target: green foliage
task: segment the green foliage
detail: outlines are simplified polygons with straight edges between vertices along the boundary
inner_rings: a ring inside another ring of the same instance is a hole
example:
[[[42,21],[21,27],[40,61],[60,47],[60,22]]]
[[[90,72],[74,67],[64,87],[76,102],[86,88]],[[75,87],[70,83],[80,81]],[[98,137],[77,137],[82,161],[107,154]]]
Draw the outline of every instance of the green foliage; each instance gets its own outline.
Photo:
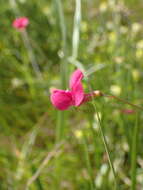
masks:
[[[76,7],[78,1],[42,0],[38,1],[34,0],[8,0],[1,0],[0,11],[1,20],[0,25],[0,63],[1,67],[0,72],[0,166],[1,170],[0,179],[0,189],[26,190],[67,190],[101,190],[114,189],[115,180],[113,174],[115,168],[117,188],[119,190],[137,189],[141,190],[143,186],[143,153],[142,148],[143,144],[142,111],[113,99],[101,97],[92,102],[89,102],[77,108],[72,108],[64,112],[57,111],[52,105],[50,101],[50,89],[54,87],[67,89],[68,78],[73,70],[78,67],[83,69],[88,77],[83,82],[86,93],[92,88],[94,90],[100,90],[106,94],[113,94],[134,104],[142,106],[143,102],[142,94],[143,90],[143,75],[142,68],[143,50],[142,1],[128,0],[130,1],[106,0],[82,1],[80,10],[80,4]],[[17,16],[25,16],[29,18],[30,23],[26,30],[27,40],[25,43],[25,34],[13,28],[12,23]],[[42,78],[37,77],[32,65],[30,57],[31,53],[34,58],[36,64],[38,64]],[[126,109],[131,109],[135,112],[131,114],[126,113]],[[102,135],[106,137],[102,142]],[[95,108],[98,107],[98,115]],[[111,170],[110,166],[114,166]]]

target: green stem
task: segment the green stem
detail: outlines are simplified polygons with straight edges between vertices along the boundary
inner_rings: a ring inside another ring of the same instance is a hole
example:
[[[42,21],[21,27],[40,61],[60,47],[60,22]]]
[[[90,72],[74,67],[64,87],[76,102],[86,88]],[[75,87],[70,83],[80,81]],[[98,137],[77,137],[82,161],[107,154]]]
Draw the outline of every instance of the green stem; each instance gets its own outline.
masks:
[[[59,23],[61,34],[62,52],[63,54],[60,71],[61,75],[62,84],[62,88],[66,88],[67,82],[68,67],[67,66],[67,35],[66,26],[64,14],[63,7],[61,1],[62,0],[55,0],[56,8],[58,13]]]
[[[29,58],[30,61],[33,69],[38,79],[42,79],[42,75],[38,64],[32,48],[29,38],[28,34],[26,30],[26,29],[22,31],[21,32],[21,33],[24,45],[27,50]]]
[[[56,143],[57,143],[61,140],[63,139],[65,131],[66,122],[65,118],[66,120],[66,114],[67,116],[66,111],[61,112],[63,111],[58,111],[57,114],[57,121],[56,136]]]
[[[65,53],[66,53],[67,49],[66,50],[67,44],[67,34],[66,30],[65,19],[62,5],[61,0],[55,0],[56,5],[58,13],[59,18],[60,32],[61,30],[62,43],[63,53]],[[63,55],[65,56],[66,54]]]
[[[65,20],[63,9],[62,5],[61,0],[55,0],[56,9],[58,14],[59,21],[59,25],[61,34],[61,43],[63,56],[61,61],[60,68],[61,80],[63,90],[64,89],[66,89],[67,85],[68,65],[67,67],[67,36]],[[56,142],[57,142],[63,138],[64,134],[64,132],[66,124],[66,114],[64,112],[58,111],[57,114],[57,120],[56,137]]]
[[[40,177],[38,177],[35,181],[35,185],[37,188],[35,189],[40,190],[44,190],[41,182]],[[31,166],[32,173],[33,175],[36,171],[36,169],[34,165]]]
[[[99,114],[96,106],[94,102],[93,103],[94,108],[96,111],[97,117],[99,125],[99,128],[101,135],[105,150],[107,154],[109,164],[113,174],[115,181],[115,190],[117,189],[117,179],[115,170],[111,159],[110,151],[109,150],[107,141],[105,136],[104,133],[101,122]]]
[[[139,124],[138,119],[139,119],[138,117],[138,113],[136,113],[136,121],[133,132],[132,141],[132,145],[131,160],[131,182],[132,180],[131,190],[135,190],[136,188],[136,181],[137,165],[137,149],[138,145],[139,133],[139,126],[138,122]]]
[[[143,107],[136,105],[131,103],[126,100],[120,98],[113,95],[109,95],[101,94],[106,97],[115,99],[119,101],[129,105],[138,109],[143,110]]]
[[[81,15],[81,0],[76,0],[76,4],[74,18],[74,25],[73,30],[72,45],[72,59],[75,60],[77,59],[78,53],[79,43],[80,31]]]
[[[85,156],[86,164],[89,176],[90,176],[90,188],[91,190],[95,190],[94,178],[93,175],[92,166],[91,166],[89,154],[87,141],[86,136],[84,133],[83,138],[84,136],[83,141]]]

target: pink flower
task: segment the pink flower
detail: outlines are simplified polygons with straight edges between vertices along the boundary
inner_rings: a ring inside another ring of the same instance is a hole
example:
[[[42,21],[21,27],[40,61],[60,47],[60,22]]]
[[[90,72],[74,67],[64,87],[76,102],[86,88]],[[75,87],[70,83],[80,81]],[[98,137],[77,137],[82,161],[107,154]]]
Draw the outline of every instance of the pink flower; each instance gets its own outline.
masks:
[[[52,92],[51,97],[51,101],[54,106],[58,109],[61,110],[65,110],[69,108],[71,106],[79,106],[83,103],[88,101],[92,99],[92,96],[101,96],[101,93],[99,91],[95,91],[91,93],[87,93],[89,94],[84,93],[81,81],[83,78],[84,77],[82,72],[78,69],[72,74],[69,86],[70,86],[70,90],[66,90],[54,89]]]
[[[17,18],[13,21],[12,26],[17,29],[21,29],[19,30],[24,29],[28,26],[29,22],[29,19],[26,17],[19,17],[21,18]]]

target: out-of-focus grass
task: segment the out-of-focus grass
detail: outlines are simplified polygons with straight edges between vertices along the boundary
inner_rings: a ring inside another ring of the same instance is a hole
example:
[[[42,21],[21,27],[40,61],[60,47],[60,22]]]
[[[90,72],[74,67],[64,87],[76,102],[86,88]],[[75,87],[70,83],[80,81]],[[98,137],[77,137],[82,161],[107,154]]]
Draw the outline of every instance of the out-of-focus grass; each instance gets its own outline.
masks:
[[[10,1],[1,0],[0,13],[1,17],[0,26],[0,62],[1,66],[0,73],[0,166],[1,170],[0,179],[0,189],[15,189],[17,190],[26,189],[28,183],[37,172],[48,155],[52,152],[52,156],[44,166],[37,177],[27,189],[73,190],[78,189],[86,190],[93,189],[101,190],[114,189],[115,180],[108,164],[108,158],[102,142],[97,114],[95,111],[92,103],[88,103],[78,108],[72,108],[65,113],[56,111],[50,103],[49,94],[50,87],[63,88],[68,88],[67,83],[67,75],[77,67],[83,68],[89,79],[82,81],[86,92],[89,88],[98,89],[108,94],[114,94],[131,102],[141,106],[143,102],[142,94],[143,90],[142,86],[143,82],[142,62],[143,56],[143,39],[142,12],[143,4],[141,0],[135,1],[114,1],[110,0],[106,1],[81,1],[81,12],[79,4],[75,14],[75,3],[80,1],[61,1],[62,10],[59,10],[59,6],[56,0],[46,1],[22,0],[16,1],[20,16],[27,16],[30,20],[30,24],[27,29],[30,44],[37,63],[38,64],[42,75],[42,79],[37,78],[31,64],[27,50],[23,43],[21,34],[12,27],[12,22],[15,17],[16,10],[12,8],[14,2]],[[126,114],[121,110],[128,109],[135,109],[124,104],[114,100],[106,98],[97,98],[96,103],[102,124],[102,128],[109,147],[112,163],[115,168],[118,189],[125,190],[132,189],[143,189],[143,158],[142,145],[143,147],[142,111],[132,114]],[[55,154],[55,145],[59,143],[64,143],[56,149],[59,154]],[[62,12],[63,16],[59,16]]]

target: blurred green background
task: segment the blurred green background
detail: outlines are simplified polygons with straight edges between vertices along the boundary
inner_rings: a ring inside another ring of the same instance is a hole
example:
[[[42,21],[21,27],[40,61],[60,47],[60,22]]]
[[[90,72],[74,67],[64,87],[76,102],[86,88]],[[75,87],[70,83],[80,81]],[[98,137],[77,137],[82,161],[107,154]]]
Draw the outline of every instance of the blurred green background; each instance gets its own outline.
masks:
[[[100,90],[107,94],[113,94],[140,106],[143,105],[143,10],[143,0],[91,0],[71,0],[67,1],[63,0],[42,0],[38,1],[34,0],[0,0],[0,104],[0,190],[97,190],[115,190],[115,180],[108,159],[108,155],[105,149],[100,129],[102,128],[107,142],[112,165],[113,165],[116,173],[116,181],[118,190],[143,190],[143,118],[142,111],[112,99],[106,98],[99,98],[92,102],[87,103],[77,108],[72,108],[63,112],[57,111],[52,105],[50,101],[50,89],[54,87],[64,89],[68,89],[68,79],[70,75],[77,67],[83,70],[87,77],[86,77],[83,82],[86,93],[91,88],[95,90]],[[25,32],[20,32],[12,27],[12,23],[15,17],[25,16],[29,18],[30,23]],[[38,65],[40,69],[41,76],[38,78],[32,66],[31,61]],[[132,110],[129,115],[127,109]]]

